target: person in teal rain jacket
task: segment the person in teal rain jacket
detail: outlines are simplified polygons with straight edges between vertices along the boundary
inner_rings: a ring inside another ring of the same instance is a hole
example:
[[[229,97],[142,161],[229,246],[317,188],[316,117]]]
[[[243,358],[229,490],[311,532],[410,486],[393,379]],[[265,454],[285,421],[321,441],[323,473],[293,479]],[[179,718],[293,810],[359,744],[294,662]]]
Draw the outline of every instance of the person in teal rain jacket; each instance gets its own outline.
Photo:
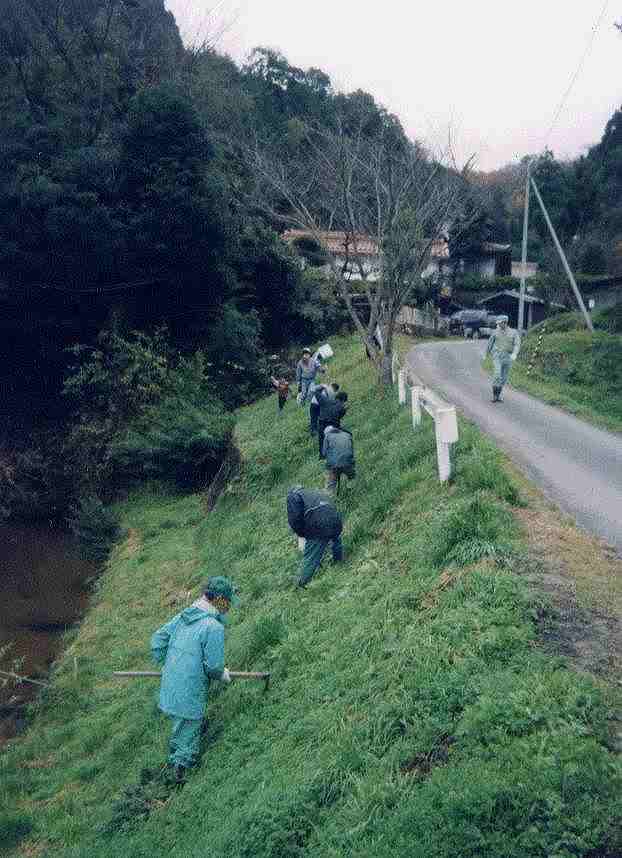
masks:
[[[202,597],[157,630],[151,638],[151,653],[157,664],[163,664],[158,708],[172,719],[169,763],[174,769],[177,782],[183,782],[186,770],[195,764],[198,755],[202,724],[211,680],[230,681],[229,673],[224,664],[224,618],[231,605],[239,604],[232,582],[227,578],[218,576],[209,578],[203,589]]]

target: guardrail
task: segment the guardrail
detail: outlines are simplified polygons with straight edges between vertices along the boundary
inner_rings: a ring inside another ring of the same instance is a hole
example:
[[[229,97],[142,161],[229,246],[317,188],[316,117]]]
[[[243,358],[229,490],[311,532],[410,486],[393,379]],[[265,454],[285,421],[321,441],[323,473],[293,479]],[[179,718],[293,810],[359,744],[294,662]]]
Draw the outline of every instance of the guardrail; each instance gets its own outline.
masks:
[[[452,474],[451,451],[451,445],[458,441],[458,427],[455,406],[448,403],[432,391],[419,383],[411,386],[411,404],[413,428],[418,429],[422,422],[422,409],[434,419],[437,449],[437,456],[439,479],[441,483],[448,481]],[[397,374],[399,403],[407,404],[408,372],[400,368]]]

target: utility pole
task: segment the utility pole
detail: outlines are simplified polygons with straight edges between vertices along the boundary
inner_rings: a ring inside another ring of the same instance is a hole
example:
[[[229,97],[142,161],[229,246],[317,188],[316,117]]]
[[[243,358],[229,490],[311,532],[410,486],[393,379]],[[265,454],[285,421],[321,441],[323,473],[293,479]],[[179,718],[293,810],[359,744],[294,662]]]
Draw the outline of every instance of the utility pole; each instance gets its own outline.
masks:
[[[592,333],[594,330],[592,321],[586,308],[572,272],[569,265],[545,206],[536,184],[532,176],[531,183],[544,217],[563,265],[588,328]]]
[[[522,247],[522,262],[520,292],[518,322],[518,333],[522,338],[524,330],[524,311],[527,252],[529,213],[530,189],[530,179],[531,159],[527,164],[527,172],[525,194]]]

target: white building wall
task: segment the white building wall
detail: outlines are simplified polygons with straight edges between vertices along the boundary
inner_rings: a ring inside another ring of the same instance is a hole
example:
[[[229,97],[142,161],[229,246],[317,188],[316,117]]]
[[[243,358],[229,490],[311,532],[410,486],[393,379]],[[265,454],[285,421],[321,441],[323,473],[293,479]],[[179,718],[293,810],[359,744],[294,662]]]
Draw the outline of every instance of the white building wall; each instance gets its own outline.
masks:
[[[538,263],[526,262],[525,269],[525,279],[536,276],[538,272]],[[522,274],[522,261],[512,261],[511,266],[511,275],[515,278],[521,278]]]
[[[477,273],[481,276],[487,279],[494,279],[495,275],[495,258],[487,258],[481,260],[476,266]]]

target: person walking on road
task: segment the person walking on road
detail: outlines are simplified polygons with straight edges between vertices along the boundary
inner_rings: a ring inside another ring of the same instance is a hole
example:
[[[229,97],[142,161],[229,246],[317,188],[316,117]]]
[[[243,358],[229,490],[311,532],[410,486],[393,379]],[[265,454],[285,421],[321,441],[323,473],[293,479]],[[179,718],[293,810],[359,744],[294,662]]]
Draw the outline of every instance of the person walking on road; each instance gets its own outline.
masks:
[[[298,402],[302,405],[307,400],[311,385],[314,383],[318,373],[324,373],[325,369],[322,365],[321,360],[317,357],[312,357],[310,349],[304,348],[302,354],[302,359],[297,363],[296,376],[296,380],[298,387]]]
[[[508,315],[501,315],[497,320],[497,327],[489,339],[485,355],[491,354],[493,359],[494,373],[492,384],[493,402],[501,401],[501,392],[508,379],[511,366],[519,352],[521,341],[517,331],[508,327]]]
[[[224,619],[231,606],[239,604],[232,582],[225,576],[210,577],[203,588],[203,595],[188,608],[179,613],[154,633],[151,639],[151,651],[154,662],[163,665],[158,708],[172,719],[172,730],[168,763],[173,770],[175,779],[180,784],[184,782],[186,771],[196,763],[209,687],[211,679],[230,683],[229,672],[224,664]]]
[[[343,520],[330,498],[324,492],[305,489],[299,485],[290,490],[287,497],[288,524],[297,536],[305,540],[302,562],[297,584],[301,588],[305,588],[319,568],[328,544],[332,543],[333,562],[341,562],[343,558],[343,548],[341,538]]]
[[[326,489],[332,496],[339,493],[340,479],[343,474],[347,475],[349,480],[355,478],[355,464],[352,434],[347,430],[329,425],[325,430],[323,450],[326,461]]]

